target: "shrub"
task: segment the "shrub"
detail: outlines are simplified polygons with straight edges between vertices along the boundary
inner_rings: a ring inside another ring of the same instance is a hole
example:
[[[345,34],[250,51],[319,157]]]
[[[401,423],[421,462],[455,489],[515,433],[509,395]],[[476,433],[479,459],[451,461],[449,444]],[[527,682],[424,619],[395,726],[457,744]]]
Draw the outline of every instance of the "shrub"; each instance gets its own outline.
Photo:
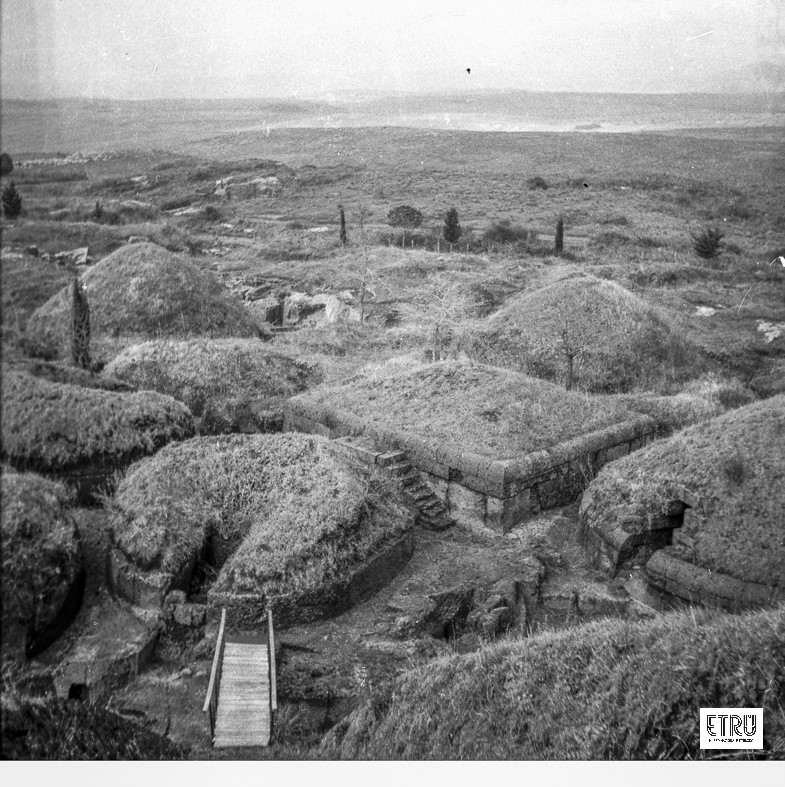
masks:
[[[713,259],[719,256],[722,252],[722,240],[724,233],[720,232],[718,228],[714,227],[709,227],[698,233],[693,233],[692,237],[694,249],[698,256],[704,259]]]
[[[17,190],[13,181],[3,188],[0,198],[2,204],[3,214],[10,220],[17,218],[21,212],[22,206],[22,198]]]
[[[13,162],[11,156],[7,152],[3,151],[0,155],[0,176],[5,176],[10,175],[14,168]]]
[[[527,179],[526,183],[527,187],[531,190],[545,190],[549,187],[546,181],[542,177],[538,176],[534,176],[534,177]]]
[[[418,210],[410,206],[402,205],[391,210],[388,214],[388,220],[391,225],[411,229],[415,228],[421,225],[423,220],[423,214]]]
[[[529,235],[528,230],[520,225],[513,225],[510,219],[503,219],[493,223],[491,227],[484,232],[482,238],[485,244],[509,244],[519,242],[525,242]]]

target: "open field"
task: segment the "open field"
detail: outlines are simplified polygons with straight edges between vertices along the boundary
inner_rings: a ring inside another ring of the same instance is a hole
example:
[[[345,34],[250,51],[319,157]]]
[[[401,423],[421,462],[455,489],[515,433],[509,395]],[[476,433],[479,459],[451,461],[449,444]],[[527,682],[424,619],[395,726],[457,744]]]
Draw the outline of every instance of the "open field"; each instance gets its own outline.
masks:
[[[401,433],[429,433],[441,448],[511,457],[647,414],[657,426],[649,452],[666,469],[705,478],[707,489],[732,495],[726,518],[699,532],[708,566],[736,557],[736,529],[781,541],[780,497],[755,505],[763,485],[781,496],[781,477],[754,464],[780,455],[748,444],[781,439],[767,420],[735,445],[730,433],[715,441],[709,424],[742,422],[736,407],[780,407],[785,387],[785,218],[785,108],[780,97],[518,95],[513,102],[496,96],[284,102],[3,102],[3,142],[11,156],[23,211],[2,224],[3,451],[60,468],[91,456],[163,450],[128,470],[115,502],[93,509],[75,508],[91,588],[70,637],[88,636],[98,619],[117,632],[108,553],[120,546],[147,571],[189,563],[194,579],[144,615],[157,634],[152,664],[100,700],[160,736],[117,751],[114,756],[226,756],[212,751],[201,706],[217,630],[207,598],[276,582],[316,596],[392,538],[363,508],[367,501],[395,504],[396,475],[371,488],[352,470],[333,471],[321,486],[310,482],[299,435],[269,436],[271,458],[258,473],[240,453],[235,468],[199,448],[268,439],[232,436],[181,443],[194,432],[275,431],[290,397],[302,395]],[[637,569],[609,580],[583,553],[577,504],[546,508],[498,533],[460,523],[438,533],[414,526],[414,553],[399,578],[334,619],[282,629],[281,713],[269,757],[698,757],[690,718],[696,701],[743,699],[777,711],[771,758],[782,756],[781,607],[756,617],[661,615],[678,601],[654,595]],[[558,715],[577,702],[600,709],[610,734],[579,749],[546,719],[530,735],[516,725],[516,712]],[[628,458],[610,457],[595,485],[634,506],[653,482],[638,444]],[[73,275],[86,284],[94,365],[89,370],[70,367]],[[476,708],[494,714],[495,702],[473,704],[477,690],[504,697],[503,745],[452,729]],[[7,718],[40,731],[19,756],[65,751],[25,689]],[[62,646],[3,679],[49,695]],[[224,575],[200,553],[207,531],[234,536],[252,529],[255,537],[231,554]],[[699,693],[708,676],[697,667],[664,693],[661,683],[685,663],[707,663],[729,638],[715,693]],[[450,683],[439,732],[405,740],[410,718],[426,727],[428,702]],[[756,642],[764,649],[767,686],[739,695],[735,676],[753,674]],[[712,226],[724,234],[721,254],[707,259],[696,254],[692,236]],[[653,738],[636,702],[639,687],[644,704],[676,719]],[[416,227],[391,226],[388,214],[403,204],[422,213]],[[679,431],[694,424],[698,449],[674,466],[669,447],[696,442]],[[113,756],[103,734],[121,718],[97,715],[95,750]],[[445,212],[455,207],[463,233],[450,244],[442,235]],[[514,704],[536,684],[539,669],[553,678],[528,704]],[[51,718],[82,719],[66,703],[51,706]],[[564,249],[555,250],[557,219],[564,221]],[[337,511],[324,528],[310,514]],[[277,462],[290,470],[261,483]],[[341,243],[339,205],[344,207],[347,239]],[[587,641],[605,654],[593,667]]]

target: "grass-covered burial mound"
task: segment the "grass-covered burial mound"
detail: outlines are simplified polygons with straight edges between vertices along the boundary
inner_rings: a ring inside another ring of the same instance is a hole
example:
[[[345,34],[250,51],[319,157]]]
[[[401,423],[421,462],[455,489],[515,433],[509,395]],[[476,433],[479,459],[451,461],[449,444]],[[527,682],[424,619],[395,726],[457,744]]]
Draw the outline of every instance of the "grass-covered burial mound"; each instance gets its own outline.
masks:
[[[468,353],[484,363],[516,369],[532,375],[565,384],[568,366],[567,354],[573,354],[574,384],[579,389],[600,393],[623,392],[635,389],[663,390],[669,385],[698,375],[702,367],[698,350],[687,341],[673,324],[673,315],[667,317],[616,283],[588,276],[560,281],[514,298],[488,320],[471,341]]]
[[[167,442],[184,439],[193,435],[193,419],[185,406],[172,398],[153,392],[122,393],[54,382],[6,367],[2,375],[2,459],[17,467],[46,473],[77,470],[88,467],[115,466],[156,450]]]
[[[785,609],[736,616],[718,613],[668,614],[646,622],[606,620],[517,641],[498,643],[469,656],[448,656],[408,672],[364,702],[325,737],[322,754],[329,758],[360,759],[628,760],[716,758],[716,752],[700,749],[698,716],[700,707],[763,707],[764,721],[764,749],[754,755],[777,761],[785,756]]]
[[[71,621],[79,608],[83,586],[82,554],[76,524],[69,510],[70,497],[64,485],[43,478],[34,474],[19,474],[8,468],[3,468],[0,482],[2,486],[2,506],[0,516],[2,524],[2,629],[3,654],[17,658],[25,652],[30,656],[46,647]]]
[[[369,424],[421,438],[438,445],[449,444],[463,450],[501,459],[527,454],[628,419],[631,412],[619,403],[566,390],[556,385],[509,370],[472,362],[449,361],[407,367],[392,363],[358,375],[340,386],[318,388],[299,397],[311,405],[348,412]]]
[[[685,430],[605,467],[585,492],[581,507],[581,518],[590,551],[608,544],[621,544],[631,537],[616,564],[632,556],[636,542],[643,543],[661,527],[673,526],[673,544],[662,551],[667,555],[698,568],[702,574],[733,589],[733,579],[771,589],[775,595],[785,593],[785,394],[737,409]],[[700,587],[695,587],[695,600],[701,600]],[[609,551],[602,549],[594,555],[600,558]],[[683,512],[683,524],[678,523]]]
[[[85,272],[83,278],[90,308],[91,346],[95,360],[106,360],[114,356],[115,350],[135,341],[161,337],[178,338],[199,336],[212,337],[260,337],[259,328],[239,300],[232,296],[214,276],[183,257],[150,243],[139,243],[122,247]],[[27,338],[39,347],[66,357],[70,351],[71,323],[71,287],[66,286],[32,314],[27,324]]]
[[[112,507],[112,526],[115,544],[113,580],[120,594],[149,605],[159,603],[170,588],[186,583],[198,557],[207,557],[221,572],[209,595],[211,605],[229,607],[232,624],[252,626],[263,619],[269,604],[280,622],[312,619],[339,611],[350,603],[352,594],[365,590],[352,580],[354,572],[390,547],[384,562],[370,572],[371,583],[385,580],[401,566],[411,553],[409,533],[414,519],[395,486],[383,476],[349,466],[335,455],[324,438],[289,433],[277,435],[239,435],[197,438],[165,449],[131,467],[118,487]]]
[[[322,374],[317,368],[275,351],[270,345],[254,339],[194,339],[185,341],[155,340],[133,346],[122,352],[103,372],[140,389],[149,389],[170,395],[186,404],[194,415],[197,429],[200,433],[251,432],[280,431],[283,414],[283,404],[287,399],[320,381]]]

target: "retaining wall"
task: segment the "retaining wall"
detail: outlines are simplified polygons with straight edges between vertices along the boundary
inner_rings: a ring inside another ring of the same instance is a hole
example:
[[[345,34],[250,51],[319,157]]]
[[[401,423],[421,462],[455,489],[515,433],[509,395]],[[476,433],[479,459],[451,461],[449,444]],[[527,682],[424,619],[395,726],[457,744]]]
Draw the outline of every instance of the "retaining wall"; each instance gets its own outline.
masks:
[[[331,439],[362,434],[388,450],[405,450],[412,465],[426,476],[427,481],[446,502],[450,515],[462,524],[505,532],[543,510],[566,504],[574,500],[603,465],[642,447],[655,438],[658,432],[657,422],[647,416],[641,416],[514,459],[498,460],[417,436],[394,431],[363,420],[349,413],[295,398],[286,403],[284,414],[284,430],[319,434]]]
[[[732,611],[738,611],[771,605],[785,600],[785,589],[774,588],[754,582],[744,581],[730,575],[710,571],[706,568],[700,567],[679,558],[672,553],[670,548],[665,548],[654,553],[646,564],[645,571],[648,582],[659,590],[690,602]]]

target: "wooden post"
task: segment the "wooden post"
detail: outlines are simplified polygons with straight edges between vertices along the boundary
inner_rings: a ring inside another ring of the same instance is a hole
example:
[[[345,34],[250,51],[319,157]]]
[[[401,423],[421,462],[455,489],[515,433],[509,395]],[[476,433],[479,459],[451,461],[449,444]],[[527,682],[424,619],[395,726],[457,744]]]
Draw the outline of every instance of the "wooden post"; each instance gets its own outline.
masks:
[[[268,655],[270,674],[270,691],[271,711],[274,713],[277,709],[277,679],[275,655],[275,646],[273,624],[272,610],[268,607]]]
[[[211,744],[213,740],[215,732],[215,724],[218,706],[218,700],[225,635],[226,615],[226,609],[222,608],[221,618],[207,692],[206,699],[203,708],[203,712],[209,713],[210,728],[211,734]]]

